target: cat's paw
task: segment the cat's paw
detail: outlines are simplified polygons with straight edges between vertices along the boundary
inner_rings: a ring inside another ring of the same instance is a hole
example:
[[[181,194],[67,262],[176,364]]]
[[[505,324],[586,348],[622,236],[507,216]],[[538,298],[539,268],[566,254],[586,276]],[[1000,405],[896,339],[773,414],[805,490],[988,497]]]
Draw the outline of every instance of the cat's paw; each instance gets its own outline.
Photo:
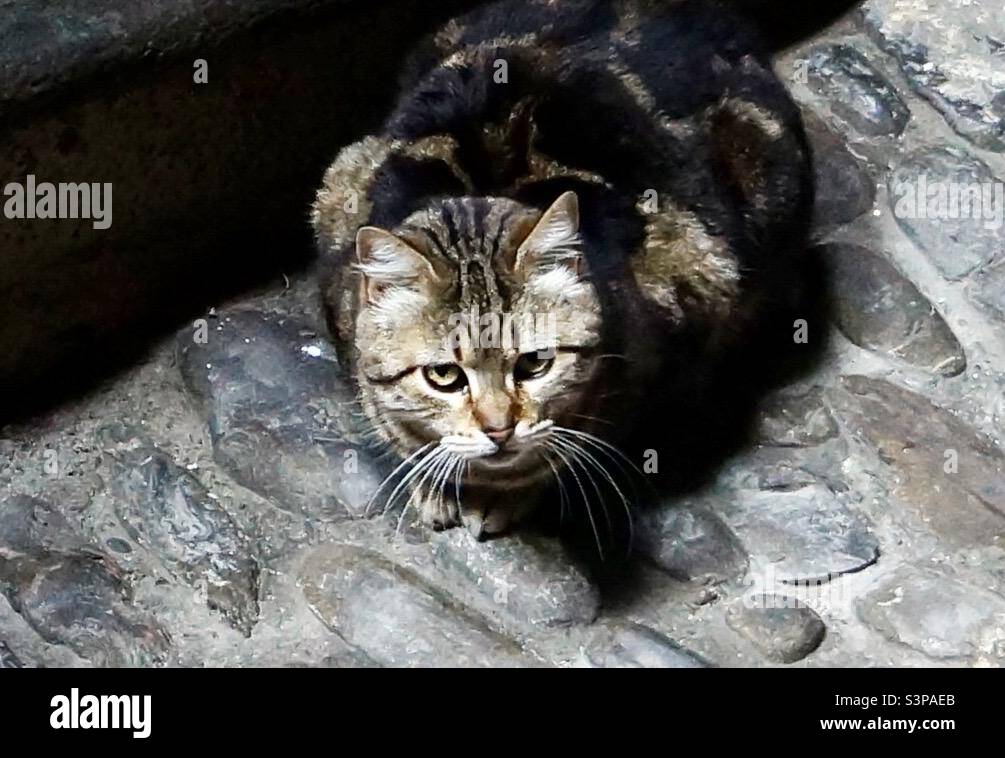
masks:
[[[462,521],[459,509],[456,502],[450,497],[437,498],[432,496],[422,499],[419,509],[421,522],[426,526],[435,530],[440,531],[461,525]]]
[[[506,505],[491,507],[465,507],[462,512],[462,519],[465,526],[476,539],[481,541],[510,532],[526,517],[531,508]]]

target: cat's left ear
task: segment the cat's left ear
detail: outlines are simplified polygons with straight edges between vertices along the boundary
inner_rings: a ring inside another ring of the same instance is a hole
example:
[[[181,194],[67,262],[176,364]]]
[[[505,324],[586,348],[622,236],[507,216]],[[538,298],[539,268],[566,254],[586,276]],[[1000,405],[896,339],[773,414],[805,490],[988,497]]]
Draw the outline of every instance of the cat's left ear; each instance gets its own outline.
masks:
[[[580,246],[579,226],[580,222],[578,198],[574,191],[568,191],[563,194],[546,210],[530,233],[520,245],[517,251],[514,264],[514,270],[527,272],[533,269],[549,269],[564,265],[578,275],[583,267]]]
[[[363,293],[367,302],[374,302],[386,290],[397,287],[419,288],[436,280],[436,273],[428,260],[407,242],[389,231],[375,227],[364,226],[358,230],[356,240],[357,270],[363,274]]]

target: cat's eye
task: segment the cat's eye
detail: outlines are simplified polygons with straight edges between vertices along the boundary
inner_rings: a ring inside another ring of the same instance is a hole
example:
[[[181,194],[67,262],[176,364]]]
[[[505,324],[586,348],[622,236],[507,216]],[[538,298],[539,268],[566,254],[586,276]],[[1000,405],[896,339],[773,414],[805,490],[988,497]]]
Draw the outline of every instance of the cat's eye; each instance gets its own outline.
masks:
[[[540,377],[547,373],[551,368],[554,362],[554,358],[545,358],[540,356],[535,352],[521,354],[517,360],[514,369],[514,378],[516,382],[520,382]]]
[[[444,392],[457,392],[467,387],[467,379],[463,370],[458,364],[437,364],[424,367],[422,371],[425,379],[434,389]]]

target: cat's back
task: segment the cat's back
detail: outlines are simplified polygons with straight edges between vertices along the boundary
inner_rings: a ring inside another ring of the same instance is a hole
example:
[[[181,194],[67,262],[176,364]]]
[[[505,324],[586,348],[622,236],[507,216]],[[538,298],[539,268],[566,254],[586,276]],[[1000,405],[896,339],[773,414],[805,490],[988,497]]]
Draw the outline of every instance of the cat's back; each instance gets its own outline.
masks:
[[[755,259],[759,248],[779,247],[780,235],[802,215],[812,194],[807,147],[799,110],[771,69],[770,54],[759,30],[724,4],[707,0],[501,0],[451,21],[414,55],[400,103],[385,125],[391,139],[412,141],[446,134],[456,147],[455,158],[475,194],[528,195],[526,187],[562,176],[579,183],[562,187],[590,193],[592,185],[613,187],[624,205],[654,195],[673,217],[666,225],[680,228],[680,211],[695,213],[694,223],[738,250],[746,268],[761,268],[769,262]]]
[[[451,21],[414,53],[404,75],[400,99],[380,133],[344,150],[329,171],[315,207],[315,229],[336,270],[326,291],[341,292],[339,267],[361,222],[392,229],[413,213],[441,197],[504,197],[544,209],[565,190],[579,196],[590,267],[602,279],[629,266],[642,293],[678,321],[688,318],[734,319],[738,303],[753,302],[743,292],[764,291],[802,247],[813,196],[809,154],[797,107],[771,69],[768,53],[757,30],[716,2],[700,0],[500,0]],[[361,197],[360,212],[346,213],[341,203],[351,192]]]
[[[464,92],[473,106],[489,93],[477,91],[484,85],[507,85],[512,92],[545,93],[549,86],[590,86],[584,93],[602,101],[613,77],[637,99],[670,118],[684,117],[713,102],[723,92],[723,73],[747,57],[765,65],[770,52],[759,31],[727,6],[713,0],[497,0],[452,20],[415,50],[407,64],[401,90],[406,100],[432,72],[439,84],[459,95]],[[443,68],[457,76],[444,75]]]

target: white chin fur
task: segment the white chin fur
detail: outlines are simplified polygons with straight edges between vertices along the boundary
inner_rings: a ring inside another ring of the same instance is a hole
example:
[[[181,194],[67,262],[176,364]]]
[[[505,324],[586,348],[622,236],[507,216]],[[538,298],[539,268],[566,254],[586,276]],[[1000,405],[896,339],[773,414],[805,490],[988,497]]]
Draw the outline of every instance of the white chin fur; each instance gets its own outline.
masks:
[[[540,436],[548,430],[555,423],[550,419],[546,419],[533,424],[528,424],[522,421],[518,423],[514,431],[514,436],[518,439],[525,440]]]
[[[472,459],[489,456],[497,452],[500,447],[481,431],[468,435],[445,435],[440,440],[440,445],[449,452],[466,459]],[[553,421],[549,419],[533,424],[528,424],[522,421],[518,423],[514,431],[514,438],[523,441],[530,440],[543,435],[553,425]]]
[[[471,435],[446,435],[440,439],[440,445],[451,453],[466,459],[478,458],[493,454],[498,450],[498,446],[485,433],[477,432]]]

